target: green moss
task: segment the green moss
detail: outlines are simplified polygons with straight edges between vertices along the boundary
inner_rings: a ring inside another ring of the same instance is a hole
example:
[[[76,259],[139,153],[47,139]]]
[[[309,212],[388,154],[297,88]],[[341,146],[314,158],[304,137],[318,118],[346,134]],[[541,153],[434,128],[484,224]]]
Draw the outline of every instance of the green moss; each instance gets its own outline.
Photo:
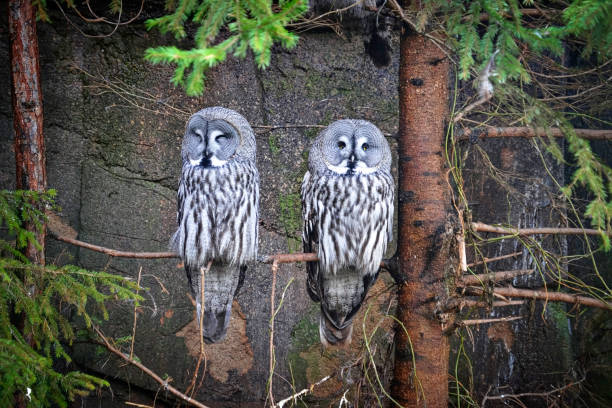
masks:
[[[571,345],[568,317],[566,313],[565,306],[564,304],[551,302],[547,304],[548,316],[553,320],[557,329],[557,334],[559,337],[558,345],[560,346],[562,356],[565,360],[564,367],[570,367],[572,364],[572,358],[570,345]]]
[[[317,375],[319,358],[313,354],[319,354],[306,352],[314,346],[318,347],[319,341],[319,333],[318,324],[319,308],[318,304],[312,304],[305,316],[293,327],[291,334],[291,350],[288,354],[288,358],[294,377],[296,389],[300,389],[308,386],[307,375],[307,369],[315,370],[314,374]]]
[[[289,252],[296,252],[300,250],[301,242],[299,239],[299,232],[301,229],[301,198],[299,193],[290,193],[288,194],[281,194],[279,198],[280,216],[280,220],[288,239]]]
[[[268,143],[271,153],[273,157],[277,157],[280,150],[279,141],[279,135],[273,132],[272,132],[268,138]]]

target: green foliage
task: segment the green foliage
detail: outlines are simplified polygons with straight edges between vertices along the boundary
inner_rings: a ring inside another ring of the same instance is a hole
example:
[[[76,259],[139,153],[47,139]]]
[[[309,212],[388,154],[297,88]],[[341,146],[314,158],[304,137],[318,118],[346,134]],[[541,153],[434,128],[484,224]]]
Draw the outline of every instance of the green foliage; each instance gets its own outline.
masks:
[[[567,33],[584,39],[586,43],[583,49],[583,56],[588,57],[594,52],[599,60],[612,57],[612,1],[608,0],[575,0],[563,11],[563,18],[566,24],[565,29]]]
[[[24,394],[29,406],[37,407],[52,406],[66,407],[76,395],[84,395],[97,387],[109,385],[106,381],[77,371],[58,373],[53,366],[55,360],[71,361],[64,344],[71,344],[76,336],[71,323],[61,311],[69,310],[82,318],[88,328],[92,326],[93,310],[106,319],[108,315],[105,303],[111,300],[130,300],[137,301],[141,299],[136,293],[137,285],[123,277],[101,272],[87,270],[74,266],[55,267],[31,264],[20,252],[30,243],[40,247],[33,233],[25,228],[26,223],[33,224],[39,232],[46,220],[42,208],[53,206],[54,191],[43,193],[31,191],[13,191],[1,190],[0,195],[0,227],[4,227],[10,240],[0,238],[0,406],[11,406],[16,392]]]
[[[180,0],[176,1],[168,0],[165,7],[173,12],[160,18],[148,20],[146,24],[148,29],[157,28],[163,33],[172,32],[177,40],[187,36],[185,26],[190,18],[193,23],[200,25],[195,34],[195,48],[190,50],[182,50],[174,46],[165,46],[147,49],[145,58],[156,64],[176,64],[176,70],[171,82],[175,85],[184,85],[187,95],[202,95],[206,70],[224,61],[230,53],[237,57],[244,57],[249,48],[253,51],[257,65],[262,69],[269,65],[272,45],[277,41],[287,48],[292,48],[297,44],[298,36],[286,30],[285,26],[305,13],[308,7],[308,0],[283,0],[276,2],[265,0],[242,0],[233,2],[212,0]],[[230,34],[228,38],[215,44],[222,27],[227,27]]]
[[[445,14],[445,21],[446,29],[449,34],[452,47],[457,51],[459,60],[459,74],[461,79],[468,79],[476,71],[480,72],[484,67],[493,53],[498,50],[496,74],[498,83],[503,83],[510,79],[520,79],[525,82],[529,82],[530,78],[520,58],[520,45],[527,45],[531,49],[539,53],[546,51],[550,52],[554,55],[559,55],[563,52],[562,39],[565,32],[555,27],[529,27],[521,22],[522,15],[519,0],[482,0],[472,1],[454,0],[446,2],[440,2],[436,0],[429,1],[437,5]],[[481,13],[485,13],[488,17],[485,22],[481,20]]]

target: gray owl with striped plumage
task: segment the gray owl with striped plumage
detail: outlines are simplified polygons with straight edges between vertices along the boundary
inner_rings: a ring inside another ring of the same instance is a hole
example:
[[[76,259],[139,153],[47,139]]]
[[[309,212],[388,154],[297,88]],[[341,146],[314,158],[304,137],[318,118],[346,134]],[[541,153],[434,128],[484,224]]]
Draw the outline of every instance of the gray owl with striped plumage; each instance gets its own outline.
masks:
[[[217,342],[225,337],[230,317],[233,298],[238,291],[246,270],[246,262],[256,259],[258,235],[259,178],[255,163],[256,155],[256,143],[253,131],[246,119],[235,111],[219,107],[210,107],[195,113],[188,121],[182,145],[182,171],[179,185],[177,217],[178,229],[171,239],[170,245],[182,258],[191,290],[196,299],[197,314],[199,322],[202,307],[200,268],[206,268],[210,260],[213,264],[204,277],[204,298],[203,337],[208,342]]]
[[[320,261],[308,263],[307,289],[310,297],[321,304],[319,329],[321,341],[324,345],[350,344],[352,331],[352,320],[359,309],[369,289],[377,278],[380,264],[388,242],[392,239],[394,203],[394,182],[390,172],[391,156],[389,145],[378,128],[369,122],[361,120],[339,120],[327,127],[315,140],[310,150],[308,170],[305,174],[301,189],[304,226],[303,231],[304,252],[316,252]]]

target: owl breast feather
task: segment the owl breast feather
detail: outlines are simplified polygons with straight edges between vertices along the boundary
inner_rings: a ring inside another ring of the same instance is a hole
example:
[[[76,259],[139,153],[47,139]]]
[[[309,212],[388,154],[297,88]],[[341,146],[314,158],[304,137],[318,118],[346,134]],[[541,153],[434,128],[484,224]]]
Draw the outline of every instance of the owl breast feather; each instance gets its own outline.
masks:
[[[242,265],[257,257],[257,210],[259,202],[258,185],[258,175],[255,166],[248,160],[234,160],[219,168],[207,168],[186,163],[183,168],[178,194],[178,209],[177,214],[178,228],[171,241],[171,246],[181,257],[188,266],[197,267],[204,265],[210,260],[236,265]]]

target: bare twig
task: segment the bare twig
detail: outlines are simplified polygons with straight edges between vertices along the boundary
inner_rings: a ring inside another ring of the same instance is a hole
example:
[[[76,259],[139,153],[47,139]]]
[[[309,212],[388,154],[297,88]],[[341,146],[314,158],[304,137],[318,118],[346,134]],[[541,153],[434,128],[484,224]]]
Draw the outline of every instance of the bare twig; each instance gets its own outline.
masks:
[[[516,316],[514,317],[505,317],[486,319],[472,319],[464,320],[460,321],[460,325],[463,326],[474,325],[494,323],[501,322],[505,322],[517,320],[524,318],[521,316]]]
[[[558,128],[543,128],[521,127],[492,127],[488,126],[483,128],[477,128],[473,129],[467,128],[459,132],[457,140],[472,140],[480,138],[492,138],[515,137],[529,138],[550,136],[551,137],[564,137],[562,130]],[[573,130],[580,138],[595,140],[612,140],[612,130],[575,129]]]
[[[128,363],[138,368],[171,393],[185,402],[193,406],[200,408],[208,408],[207,406],[189,397],[170,385],[168,383],[147,367],[141,363],[130,358],[119,350],[111,345],[108,339],[103,334],[97,326],[93,326],[94,330],[102,340],[105,347],[110,351]]]
[[[530,392],[514,394],[506,393],[501,395],[495,396],[489,396],[488,393],[491,388],[484,397],[481,406],[484,408],[486,402],[494,400],[512,400],[517,403],[518,398],[529,397],[537,397],[548,398],[552,396],[560,396],[560,393],[581,383],[585,380],[585,376],[583,378],[577,381],[572,382],[563,386],[555,388],[549,391],[545,392],[535,393],[537,392]]]
[[[589,297],[565,293],[542,290],[523,289],[511,287],[496,287],[491,289],[494,295],[502,296],[512,298],[516,298],[535,299],[549,301],[555,301],[582,305],[599,308],[612,310],[612,304],[601,300]],[[466,288],[466,290],[479,294],[483,294],[485,291],[480,287],[471,286]]]
[[[489,93],[485,95],[485,96],[470,104],[461,111],[455,115],[453,119],[453,123],[457,123],[459,121],[467,114],[475,108],[487,102],[493,97],[493,93]]]
[[[312,393],[315,387],[329,380],[329,379],[333,377],[328,375],[323,378],[315,383],[311,384],[309,387],[304,389],[299,392],[292,395],[278,402],[274,407],[277,408],[281,408],[287,403],[291,401],[296,402],[297,398],[309,393]]]
[[[468,264],[469,265],[466,266],[471,267],[483,264],[506,259],[521,255],[523,251],[519,251],[496,257],[487,258],[483,258],[482,260]]]
[[[276,280],[279,262],[278,259],[274,259],[271,266],[272,276],[272,282],[270,299],[271,317],[269,324],[270,331],[269,340],[269,370],[268,399],[270,403],[270,406],[274,406],[273,387],[273,376],[275,364],[274,343],[274,330],[275,298]]]
[[[474,222],[471,224],[473,231],[484,232],[488,232],[511,235],[518,236],[545,234],[550,235],[550,234],[563,235],[578,235],[582,234],[587,235],[601,235],[606,232],[594,229],[570,228],[527,228],[523,229],[509,228],[489,225],[479,222]]]
[[[131,341],[130,352],[129,358],[132,359],[133,357],[134,346],[135,342],[135,338],[137,323],[137,316],[138,312],[137,307],[137,303],[135,300],[134,305],[134,315]],[[141,276],[142,272],[142,266],[140,266],[138,274],[137,286],[136,291],[136,295],[138,295],[140,287]]]
[[[192,380],[187,390],[188,393],[191,389],[191,396],[200,387],[205,376],[207,365],[207,361],[203,336],[203,326],[204,308],[205,298],[204,294],[205,282],[205,275],[209,272],[213,262],[211,259],[205,268],[203,267],[200,268],[200,313],[198,317],[199,321],[200,350],[199,352],[198,359]],[[202,360],[204,361],[204,366],[200,383],[196,388],[196,383],[199,370]]]
[[[487,282],[496,282],[508,280],[512,279],[518,276],[527,275],[533,273],[535,269],[519,269],[521,270],[516,270],[500,271],[491,273],[483,274],[474,274],[472,275],[468,274],[461,276],[459,284],[468,285],[476,285],[481,284]]]

